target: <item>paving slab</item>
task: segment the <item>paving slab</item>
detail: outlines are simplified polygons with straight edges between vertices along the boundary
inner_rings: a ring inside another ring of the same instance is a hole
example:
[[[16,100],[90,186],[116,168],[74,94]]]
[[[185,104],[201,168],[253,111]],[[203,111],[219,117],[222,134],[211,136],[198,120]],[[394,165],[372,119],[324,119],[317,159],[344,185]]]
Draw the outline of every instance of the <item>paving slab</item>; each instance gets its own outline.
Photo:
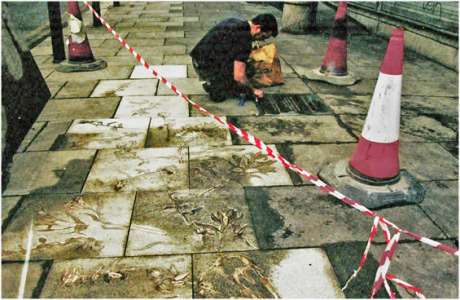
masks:
[[[301,186],[296,187],[256,187],[246,188],[246,199],[250,209],[258,244],[261,249],[287,248],[294,247],[313,247],[322,246],[332,243],[348,241],[367,241],[373,221],[370,217],[362,215],[359,211],[347,206],[338,200],[319,191],[316,186]],[[378,210],[377,213],[404,229],[412,231],[426,237],[439,238],[445,238],[445,236],[439,229],[424,213],[419,207],[411,205]],[[378,242],[385,241],[380,231],[374,240]],[[400,240],[411,240],[409,236],[402,235]]]
[[[55,82],[47,80],[46,82],[49,89],[50,93],[51,94],[50,99],[55,98],[57,94],[63,87],[66,83],[67,82]]]
[[[80,150],[78,151],[37,152],[21,153],[14,155],[9,182],[3,193],[4,196],[13,195],[23,195],[31,193],[64,193],[80,192],[87,175],[95,154],[95,150]]]
[[[192,58],[188,55],[173,55],[165,54],[164,57],[164,63],[171,64],[192,64]],[[188,50],[187,51],[188,53]]]
[[[66,101],[58,100],[52,100],[48,101],[37,119],[39,121],[67,121],[77,119],[107,118],[111,118],[114,114],[117,107],[120,101],[120,97],[108,97],[106,98],[86,98],[74,99]]]
[[[34,151],[45,151],[53,149],[54,144],[60,136],[66,133],[71,124],[70,120],[66,122],[46,122],[46,126],[40,131],[27,148],[27,152]]]
[[[99,83],[91,94],[91,97],[102,97],[125,96],[133,96],[154,95],[157,88],[158,80],[154,79],[139,79],[137,80],[103,80],[99,82]]]
[[[278,116],[241,117],[235,117],[235,122],[242,128],[254,135],[258,137],[266,143],[281,143],[318,142],[322,143],[341,142],[354,142],[355,138],[350,135],[347,131],[338,124],[334,116],[312,116],[308,115],[296,116],[295,115],[285,116]],[[248,142],[238,137],[238,144],[249,144]]]
[[[424,182],[423,184],[426,190],[426,194],[424,200],[419,205],[422,209],[446,234],[450,238],[458,239],[458,181],[433,181],[431,182]]]
[[[177,78],[171,81],[180,91],[187,95],[205,95],[206,93],[203,88],[201,83],[198,79],[194,78]],[[158,88],[157,95],[174,95],[174,92],[168,87],[164,84],[160,82]]]
[[[171,46],[166,46],[144,47],[138,47],[136,48],[136,52],[142,54],[140,55],[149,54],[153,54],[157,55],[162,54],[176,55],[185,54],[186,50],[185,46],[181,45],[173,45]],[[116,55],[119,56],[124,56],[133,55],[128,51],[121,51]]]
[[[89,81],[67,81],[63,87],[56,94],[53,98],[57,99],[62,98],[84,98],[89,97],[91,93],[94,89],[98,82],[97,80],[91,80]]]
[[[149,128],[148,141],[147,139],[146,147],[161,147],[184,146],[219,146],[232,145],[231,135],[228,129],[223,127],[214,120],[208,117],[196,117],[192,118],[158,119],[152,119]],[[225,117],[221,118],[226,121]]]
[[[19,290],[21,278],[21,273],[24,267],[24,263],[2,263],[2,298],[18,298],[19,294]],[[44,262],[30,262],[28,265],[28,271],[24,291],[23,298],[32,298],[34,290],[38,284],[43,271],[44,266]]]
[[[20,202],[21,198],[20,196],[15,196],[11,197],[2,197],[1,203],[2,225],[8,217],[10,217],[13,212],[13,211],[18,204]]]
[[[350,158],[356,146],[355,144],[338,144],[303,145],[300,144],[296,145],[289,145],[289,150],[292,154],[291,162],[292,162],[301,167],[312,174],[317,175],[321,169],[330,163],[334,163],[346,158]],[[305,183],[309,183],[309,181],[299,176],[301,178],[301,182]]]
[[[74,120],[72,124],[66,133],[60,137],[60,140],[54,145],[53,149],[65,150],[90,149],[133,148],[143,148],[147,137],[147,133],[150,120],[149,118],[127,118],[125,119],[80,119]]]
[[[135,193],[92,193],[83,195],[73,194],[32,195],[25,198],[11,223],[3,234],[2,260],[9,260],[24,259],[26,251],[31,219],[34,222],[31,254],[31,259],[60,259],[117,256],[123,255],[130,219],[130,213],[119,214],[122,212],[130,212],[133,208]]]
[[[312,91],[301,79],[297,78],[285,78],[284,80],[284,84],[276,86],[264,88],[262,88],[265,94],[307,94],[312,92]]]
[[[164,38],[150,39],[139,39],[129,38],[128,43],[131,47],[154,47],[161,46],[165,45],[165,40]],[[121,43],[118,41],[114,41],[116,42],[119,44]]]
[[[188,175],[187,150],[175,148],[157,148],[155,149],[134,149],[100,150],[98,153],[83,190],[87,192],[133,191],[159,191],[188,188]]]
[[[314,249],[295,249],[291,250],[236,252],[221,254],[201,254],[193,256],[194,270],[194,285],[195,297],[202,298],[324,298],[345,298],[338,284],[337,280],[327,256],[323,250],[316,248]]]
[[[168,79],[173,78],[187,78],[187,65],[154,65],[150,66],[155,70],[162,76]],[[139,65],[134,68],[130,78],[154,78],[152,72],[147,70],[144,66]]]
[[[372,95],[375,88],[376,80],[362,79],[354,85],[350,86],[337,86],[327,83],[319,81],[306,80],[308,85],[315,93],[322,94],[330,94],[341,95],[341,96],[345,95],[349,96],[356,95]]]
[[[254,101],[247,101],[244,106],[240,106],[238,98],[230,98],[223,102],[218,103],[210,100],[208,95],[198,95],[190,97],[193,101],[198,103],[209,111],[219,116],[256,116],[260,114],[256,106]],[[191,110],[191,116],[204,116],[197,110],[193,108]]]
[[[408,244],[399,244],[391,261],[389,272],[402,280],[422,289],[423,294],[428,298],[441,298],[445,299],[458,297],[458,257],[438,250],[417,242]],[[370,251],[374,257],[379,257],[384,249],[384,246],[374,246]],[[414,296],[398,286],[394,287],[400,294],[402,298],[413,298]],[[449,241],[440,241],[445,243]]]
[[[83,259],[54,262],[40,297],[49,298],[170,298],[174,297],[181,298],[192,298],[191,265],[191,257],[185,256],[151,257],[116,258],[96,259]]]
[[[193,147],[190,148],[190,184],[191,188],[231,187],[248,186],[293,185],[286,170],[279,164],[271,160],[265,155],[259,152],[257,148],[253,146],[228,146],[219,148]],[[269,145],[275,152],[277,151],[275,145]]]
[[[458,97],[458,83],[451,83],[447,81],[439,80],[430,80],[422,81],[414,79],[414,80],[407,79],[403,80],[402,91],[402,95],[408,95],[431,96],[439,96],[454,97]]]
[[[136,59],[132,56],[114,56],[110,57],[104,56],[106,57],[98,57],[101,59],[105,60],[109,65],[128,66],[134,67],[137,63]],[[163,60],[163,55],[145,55],[147,56],[143,56],[145,60],[146,61],[150,64],[161,64]],[[126,51],[128,50],[122,49],[119,51]]]
[[[92,52],[95,57],[98,58],[101,56],[114,56],[119,52],[120,48],[121,47],[92,47]]]
[[[181,190],[167,193],[163,192],[154,193],[150,192],[138,193],[129,235],[129,240],[127,246],[126,255],[133,256],[159,254],[194,253],[237,250],[246,250],[257,249],[256,241],[250,218],[249,211],[245,202],[243,188],[227,190]]]
[[[367,95],[339,95],[317,94],[324,102],[326,104],[337,114],[367,114],[372,97]]]
[[[189,113],[188,105],[181,97],[175,96],[126,96],[123,97],[114,117],[117,118],[144,117],[151,117],[152,119],[163,118],[181,118],[188,117]]]
[[[160,38],[183,38],[184,36],[184,32],[182,31],[174,31],[170,32],[134,32],[130,33],[129,38],[139,39]]]
[[[133,68],[132,66],[124,66],[108,65],[108,67],[104,69],[88,72],[73,72],[69,73],[55,72],[49,77],[49,80],[56,81],[62,81],[64,77],[66,81],[72,82],[87,81],[109,79],[125,79],[129,78]],[[102,53],[96,57],[100,56],[113,56],[119,50],[116,50],[115,53]],[[123,51],[125,52],[131,55],[128,51]]]
[[[17,152],[25,152],[26,150],[29,145],[33,140],[41,131],[45,127],[47,123],[45,122],[41,122],[38,121],[34,122],[24,138],[17,150]],[[47,102],[51,102],[51,100]]]

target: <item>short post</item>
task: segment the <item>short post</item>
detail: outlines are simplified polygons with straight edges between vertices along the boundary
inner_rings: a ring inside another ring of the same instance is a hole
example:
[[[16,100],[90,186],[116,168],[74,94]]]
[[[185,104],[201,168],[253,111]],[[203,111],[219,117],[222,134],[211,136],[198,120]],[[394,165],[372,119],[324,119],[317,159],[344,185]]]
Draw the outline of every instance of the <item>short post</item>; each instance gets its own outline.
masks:
[[[100,17],[101,15],[100,2],[98,1],[93,1],[92,4],[92,6],[95,10]],[[102,24],[98,18],[93,13],[93,27],[100,27]]]
[[[290,1],[284,3],[283,7],[282,22],[282,31],[290,33],[299,34],[307,33],[316,30],[316,15],[318,3],[316,2]]]
[[[60,2],[51,2],[51,1],[47,3],[48,5],[48,9],[50,28],[52,45],[53,57],[53,63],[58,63],[65,60],[65,53],[63,37],[62,24],[60,9]]]

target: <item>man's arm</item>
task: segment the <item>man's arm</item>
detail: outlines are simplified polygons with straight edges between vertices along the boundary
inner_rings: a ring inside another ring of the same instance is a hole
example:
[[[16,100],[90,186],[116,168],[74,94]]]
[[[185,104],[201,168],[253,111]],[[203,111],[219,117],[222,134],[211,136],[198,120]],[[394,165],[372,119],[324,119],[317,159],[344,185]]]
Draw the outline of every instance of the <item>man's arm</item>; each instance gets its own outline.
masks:
[[[251,91],[255,96],[259,98],[263,97],[263,91],[259,89],[255,89],[250,86],[249,81],[246,75],[246,63],[241,61],[235,60],[234,63],[234,80],[239,83],[243,86],[247,87],[248,91]]]

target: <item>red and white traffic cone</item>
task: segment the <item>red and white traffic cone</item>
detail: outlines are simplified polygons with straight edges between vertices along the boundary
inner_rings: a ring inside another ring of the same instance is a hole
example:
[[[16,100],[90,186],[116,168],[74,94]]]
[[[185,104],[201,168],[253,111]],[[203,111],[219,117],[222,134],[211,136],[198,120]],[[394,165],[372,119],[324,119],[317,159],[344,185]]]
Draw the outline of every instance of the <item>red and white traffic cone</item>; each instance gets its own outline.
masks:
[[[68,40],[66,41],[68,46],[68,61],[61,63],[56,69],[62,72],[76,72],[97,70],[105,68],[108,64],[106,62],[100,59],[95,59],[92,52],[89,41],[87,36],[79,7],[77,1],[68,1],[68,8],[67,12],[69,17],[68,25],[70,32]]]
[[[352,175],[358,176],[359,179],[373,183],[378,183],[393,182],[398,180],[400,171],[399,160],[399,138],[400,116],[400,109],[404,52],[404,33],[403,29],[398,28],[393,30],[380,71],[370,106],[358,144],[349,162],[349,168]]]
[[[347,6],[346,2],[340,2],[337,9],[334,22],[331,36],[329,40],[327,52],[324,57],[323,62],[320,68],[315,69],[304,72],[300,71],[301,74],[311,80],[316,80],[325,81],[332,84],[341,86],[352,85],[357,82],[358,78],[357,78],[347,70]]]

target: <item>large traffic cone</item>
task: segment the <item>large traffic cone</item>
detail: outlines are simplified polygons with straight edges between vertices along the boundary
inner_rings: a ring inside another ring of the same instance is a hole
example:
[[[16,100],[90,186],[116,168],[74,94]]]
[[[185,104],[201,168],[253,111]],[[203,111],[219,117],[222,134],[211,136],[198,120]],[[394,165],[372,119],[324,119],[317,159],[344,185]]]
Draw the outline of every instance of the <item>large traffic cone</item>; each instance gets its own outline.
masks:
[[[385,56],[380,68],[380,73],[375,88],[371,103],[358,144],[350,160],[349,165],[351,173],[359,177],[376,183],[397,181],[399,177],[399,138],[400,116],[400,105],[404,50],[404,30],[398,28],[393,30],[387,49]]]
[[[357,82],[358,78],[357,78],[347,70],[347,6],[346,2],[340,2],[337,9],[334,22],[331,36],[329,40],[327,52],[324,57],[323,62],[320,68],[315,69],[300,73],[311,80],[316,80],[325,81],[332,84],[341,86],[352,85]]]
[[[106,67],[107,63],[103,60],[94,58],[86,32],[79,7],[77,1],[68,1],[68,25],[70,32],[67,42],[68,48],[68,61],[61,63],[56,69],[62,72],[74,72],[98,70]]]

